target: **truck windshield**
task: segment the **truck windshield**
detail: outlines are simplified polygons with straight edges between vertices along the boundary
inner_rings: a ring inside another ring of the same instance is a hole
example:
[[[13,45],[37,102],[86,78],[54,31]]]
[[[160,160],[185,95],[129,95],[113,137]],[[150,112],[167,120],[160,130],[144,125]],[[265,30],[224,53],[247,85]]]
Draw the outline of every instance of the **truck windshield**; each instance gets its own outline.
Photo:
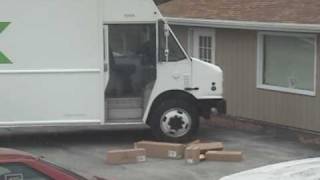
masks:
[[[187,59],[187,58],[185,54],[174,37],[171,31],[168,37],[166,37],[165,32],[165,24],[163,21],[159,21],[159,61],[166,61],[166,48],[169,48],[167,49],[168,57],[168,61],[170,62],[174,62],[183,60]]]

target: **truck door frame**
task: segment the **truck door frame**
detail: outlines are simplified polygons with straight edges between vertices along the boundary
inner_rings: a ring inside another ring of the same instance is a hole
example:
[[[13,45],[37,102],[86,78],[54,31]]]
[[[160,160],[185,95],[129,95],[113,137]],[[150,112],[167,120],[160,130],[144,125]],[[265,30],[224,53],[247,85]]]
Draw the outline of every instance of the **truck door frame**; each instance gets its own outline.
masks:
[[[141,25],[146,24],[155,25],[156,35],[156,54],[155,65],[156,71],[158,70],[159,60],[159,30],[158,21],[113,21],[111,22],[104,22],[103,25],[103,40],[104,48],[103,46],[104,54],[104,91],[105,91],[110,81],[110,69],[109,46],[110,48],[109,41],[109,30],[110,30],[109,26],[112,25],[136,25],[140,24]],[[132,122],[128,121],[128,122],[123,121],[118,123],[112,122],[107,122],[110,121],[106,118],[104,118],[103,124],[108,125],[145,125],[146,121],[144,117],[148,114],[149,114],[149,108],[150,100],[152,105],[152,100],[150,97],[149,99],[146,107],[143,108],[142,116],[140,122]],[[104,103],[104,117],[106,117],[107,109],[107,103]],[[155,83],[157,79],[158,72],[156,72],[156,76]],[[104,99],[107,99],[106,95],[104,95]],[[154,88],[154,86],[152,90],[153,92]]]

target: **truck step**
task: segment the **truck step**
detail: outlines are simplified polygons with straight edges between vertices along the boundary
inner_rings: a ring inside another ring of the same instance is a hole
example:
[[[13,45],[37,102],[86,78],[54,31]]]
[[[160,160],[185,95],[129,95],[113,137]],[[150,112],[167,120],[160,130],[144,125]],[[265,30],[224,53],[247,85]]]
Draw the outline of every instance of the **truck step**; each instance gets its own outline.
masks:
[[[118,119],[137,119],[142,118],[142,114],[143,112],[142,108],[135,108],[125,109],[121,108],[123,109],[109,109],[109,110],[106,115],[107,119],[117,120]]]
[[[142,106],[142,98],[110,98],[106,99],[106,108],[111,109],[124,109],[141,108]]]

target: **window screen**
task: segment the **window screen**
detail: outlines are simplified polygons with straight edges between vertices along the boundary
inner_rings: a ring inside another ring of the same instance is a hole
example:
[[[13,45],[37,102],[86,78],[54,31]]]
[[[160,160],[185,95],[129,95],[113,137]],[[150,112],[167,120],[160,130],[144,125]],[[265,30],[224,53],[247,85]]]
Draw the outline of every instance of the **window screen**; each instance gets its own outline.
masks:
[[[205,61],[208,62],[212,62],[212,37],[208,36],[199,36],[199,57],[200,59]]]
[[[315,38],[307,36],[289,36],[267,35],[263,35],[263,84],[293,89],[315,91],[314,82],[315,52]]]

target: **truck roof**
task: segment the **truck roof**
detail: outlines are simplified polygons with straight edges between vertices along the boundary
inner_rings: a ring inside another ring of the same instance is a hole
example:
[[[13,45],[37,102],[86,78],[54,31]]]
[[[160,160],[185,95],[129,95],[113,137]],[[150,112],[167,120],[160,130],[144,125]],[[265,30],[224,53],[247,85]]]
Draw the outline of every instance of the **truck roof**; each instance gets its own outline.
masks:
[[[148,22],[152,22],[156,21],[163,16],[161,14],[153,0],[116,0],[118,1],[110,0],[105,0],[103,1],[104,5],[103,7],[104,21],[106,23],[120,23],[125,22],[123,23],[134,22],[139,22],[143,23]]]

